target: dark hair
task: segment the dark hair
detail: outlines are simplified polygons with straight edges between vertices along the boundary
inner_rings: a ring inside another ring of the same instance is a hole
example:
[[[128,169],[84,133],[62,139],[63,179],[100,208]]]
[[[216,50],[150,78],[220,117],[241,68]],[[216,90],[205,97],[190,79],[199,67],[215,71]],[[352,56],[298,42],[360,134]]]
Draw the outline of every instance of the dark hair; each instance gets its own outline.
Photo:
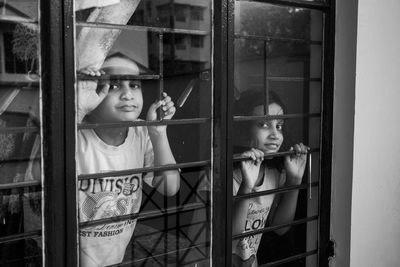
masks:
[[[255,107],[260,106],[264,106],[265,102],[265,95],[264,91],[260,90],[248,90],[241,93],[239,100],[234,104],[235,115],[247,116],[251,116]],[[241,153],[249,149],[248,141],[250,133],[249,132],[253,125],[254,121],[244,121],[246,122],[235,123],[234,126],[235,135],[236,139],[234,143],[239,145],[234,147],[234,153]],[[283,162],[284,157],[276,157],[274,158],[265,160],[265,164],[269,167],[275,168],[282,172],[284,167]],[[285,114],[286,109],[278,94],[270,90],[268,96],[268,101],[269,105],[274,103],[279,105]],[[283,142],[280,148],[280,151],[287,150],[286,143],[286,133],[287,132],[283,131],[284,139],[283,137]]]
[[[253,109],[258,106],[264,106],[265,100],[265,93],[260,90],[248,90],[241,93],[239,100],[234,105],[235,110],[235,114],[248,116],[252,115]],[[274,91],[269,91],[268,97],[269,101],[269,104],[275,103],[279,105],[282,109],[285,114],[286,110],[285,106],[278,95]]]

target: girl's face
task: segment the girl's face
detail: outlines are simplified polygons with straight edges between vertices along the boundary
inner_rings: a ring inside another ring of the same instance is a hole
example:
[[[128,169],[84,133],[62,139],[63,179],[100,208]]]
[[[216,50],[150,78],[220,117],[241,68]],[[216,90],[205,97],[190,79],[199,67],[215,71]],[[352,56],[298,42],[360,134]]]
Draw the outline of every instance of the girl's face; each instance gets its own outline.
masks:
[[[92,113],[92,117],[98,118],[98,121],[105,122],[133,121],[137,120],[142,110],[143,104],[143,98],[142,93],[141,82],[137,80],[121,80],[110,82],[110,88],[108,93],[104,100],[100,103]]]
[[[278,152],[282,144],[283,140],[283,127],[284,121],[280,119],[276,120],[264,121],[258,121],[253,124],[251,128],[251,146],[260,150],[266,153],[271,153]],[[271,103],[268,108],[269,111],[269,115],[283,115],[283,110],[280,105],[275,103]],[[263,104],[258,106],[254,107],[252,114],[254,116],[260,116],[264,115],[264,108]]]

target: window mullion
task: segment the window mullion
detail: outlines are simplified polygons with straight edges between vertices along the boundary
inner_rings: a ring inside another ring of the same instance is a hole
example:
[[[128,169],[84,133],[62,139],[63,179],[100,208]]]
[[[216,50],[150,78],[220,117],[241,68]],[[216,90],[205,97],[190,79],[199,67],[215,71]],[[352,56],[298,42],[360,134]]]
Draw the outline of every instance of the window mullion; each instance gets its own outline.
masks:
[[[64,80],[65,88],[64,93],[65,101],[64,115],[65,121],[65,174],[66,178],[65,182],[66,202],[66,230],[68,234],[66,236],[66,266],[79,266],[78,248],[78,230],[77,197],[77,188],[76,165],[75,157],[76,151],[76,132],[77,126],[75,104],[75,82],[76,78],[75,71],[75,59],[74,10],[74,0],[63,0],[64,21],[63,35],[64,41]]]
[[[59,18],[64,18],[63,9],[63,1],[57,1],[42,1],[40,22],[41,28],[41,60],[43,114],[43,152],[44,198],[44,214],[43,218],[44,224],[44,262],[45,266],[67,266],[66,261],[67,257],[66,252],[67,225],[65,220],[66,216],[66,204],[67,200],[65,192],[66,175],[65,171],[65,154],[61,152],[65,150],[64,99],[64,92],[65,86],[64,81],[63,34],[63,21]]]
[[[212,175],[213,173],[212,202],[212,230],[211,234],[212,242],[212,258],[213,266],[230,266],[231,258],[231,227],[229,219],[231,216],[231,205],[228,204],[231,191],[227,189],[232,187],[232,182],[226,178],[229,165],[228,160],[232,157],[227,157],[227,122],[228,118],[227,109],[227,102],[228,75],[227,71],[228,65],[228,18],[228,0],[214,1],[213,28],[214,28],[213,41],[213,63],[214,67],[213,72],[213,89],[214,93],[213,108],[213,166]],[[234,15],[231,9],[229,15]],[[230,7],[232,10],[232,3],[230,3]],[[230,53],[233,54],[231,49]]]

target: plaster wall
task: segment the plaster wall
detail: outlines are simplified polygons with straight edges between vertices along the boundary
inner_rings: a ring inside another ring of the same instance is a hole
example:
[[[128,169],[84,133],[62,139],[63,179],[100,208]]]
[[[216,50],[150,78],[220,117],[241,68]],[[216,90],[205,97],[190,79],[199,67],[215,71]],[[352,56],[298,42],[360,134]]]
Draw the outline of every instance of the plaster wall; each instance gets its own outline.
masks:
[[[351,236],[350,265],[355,267],[360,266],[400,266],[400,148],[400,107],[399,103],[400,95],[399,85],[400,69],[400,21],[398,15],[400,8],[400,1],[396,0],[377,1],[373,0],[361,0],[358,6],[358,23],[356,77],[355,104],[354,144],[353,183],[351,217]]]

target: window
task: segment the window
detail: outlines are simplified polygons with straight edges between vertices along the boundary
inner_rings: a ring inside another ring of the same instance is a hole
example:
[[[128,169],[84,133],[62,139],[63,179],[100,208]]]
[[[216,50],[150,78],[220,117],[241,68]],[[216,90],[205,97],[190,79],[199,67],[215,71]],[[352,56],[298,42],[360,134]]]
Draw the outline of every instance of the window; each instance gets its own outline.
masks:
[[[174,7],[175,20],[178,22],[186,22],[186,7],[185,5],[181,5],[175,4]]]
[[[9,57],[0,59],[22,74],[18,81],[2,75],[0,82],[0,144],[3,148],[0,163],[1,216],[0,237],[1,265],[15,263],[51,266],[88,266],[92,261],[105,266],[233,266],[244,261],[257,261],[260,266],[328,266],[331,140],[332,62],[334,5],[321,1],[202,1],[202,7],[195,6],[196,1],[188,0],[157,4],[153,1],[122,1],[118,4],[86,2],[74,5],[69,1],[42,1],[40,19],[26,10],[40,5],[36,2],[7,1],[9,17],[0,16],[0,23],[8,27],[28,24],[41,29],[33,31],[30,57],[24,58],[23,68],[7,62],[18,56],[11,48],[15,38],[3,32],[4,45],[11,51]],[[242,173],[252,170],[250,148],[257,148],[264,165],[253,173],[258,180],[250,190],[241,186],[246,178]],[[290,158],[305,164],[296,177],[287,166]],[[278,216],[288,199],[293,199],[290,216],[283,218]],[[191,20],[196,20],[195,26],[170,22],[170,11],[177,22],[185,22],[189,11]],[[151,16],[148,11],[154,6],[158,16]],[[202,49],[187,49],[186,40],[190,37],[190,47]],[[23,6],[16,18],[15,6]],[[174,101],[174,108],[165,93]]]
[[[0,81],[0,234],[0,266],[41,266],[43,259],[43,246],[44,242],[42,225],[43,221],[42,190],[44,184],[42,170],[42,125],[41,106],[42,84],[41,79],[38,75],[40,52],[39,28],[41,24],[37,22],[38,2],[22,3],[15,1],[2,2],[2,14],[0,18],[1,65],[2,71]]]
[[[204,40],[203,36],[193,35],[191,36],[190,37],[191,43],[191,47],[202,48],[204,45]]]
[[[175,46],[177,50],[185,50],[186,48],[186,43],[185,39],[186,41],[185,35],[175,35]]]
[[[203,8],[201,7],[192,6],[190,10],[191,14],[191,20],[200,21],[204,19]]]

